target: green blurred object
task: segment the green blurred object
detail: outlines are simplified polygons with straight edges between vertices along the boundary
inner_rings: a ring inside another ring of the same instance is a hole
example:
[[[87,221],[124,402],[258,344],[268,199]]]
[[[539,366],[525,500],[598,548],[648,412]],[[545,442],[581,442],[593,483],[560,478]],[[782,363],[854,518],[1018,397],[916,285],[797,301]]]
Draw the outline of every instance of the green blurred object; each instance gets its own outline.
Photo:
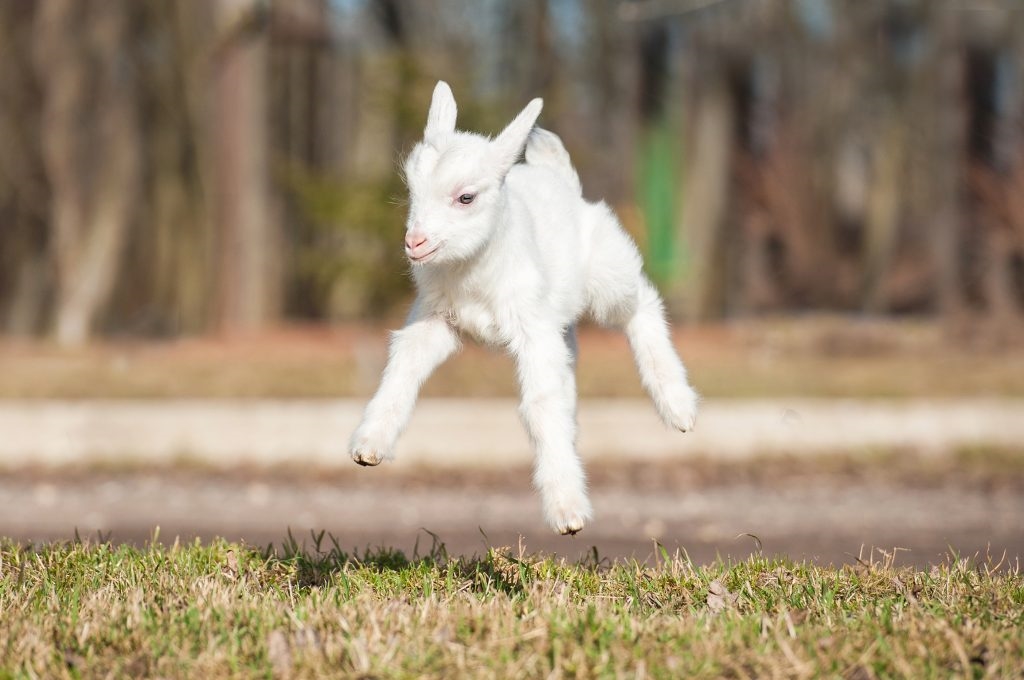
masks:
[[[302,221],[296,221],[293,233],[293,247],[290,255],[292,268],[288,300],[290,313],[301,318],[341,321],[359,318],[379,318],[406,304],[410,290],[407,265],[399,245],[405,229],[402,204],[406,190],[396,172],[379,179],[361,180],[345,179],[311,171],[297,164],[280,167],[279,180],[288,190]]]
[[[645,130],[640,153],[640,200],[647,231],[647,250],[646,257],[649,274],[661,288],[684,273],[685,258],[676,236],[677,213],[680,200],[676,190],[679,185],[678,138],[666,117]]]

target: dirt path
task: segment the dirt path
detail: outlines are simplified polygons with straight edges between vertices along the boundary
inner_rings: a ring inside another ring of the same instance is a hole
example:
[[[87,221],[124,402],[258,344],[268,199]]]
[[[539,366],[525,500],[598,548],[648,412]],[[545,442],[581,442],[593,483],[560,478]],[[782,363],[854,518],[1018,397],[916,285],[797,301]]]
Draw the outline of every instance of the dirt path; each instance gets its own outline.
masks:
[[[986,552],[1024,557],[1024,401],[971,399],[937,401],[707,400],[696,433],[684,436],[664,429],[645,400],[587,400],[580,405],[581,448],[592,483],[596,519],[576,538],[555,537],[542,523],[538,501],[529,485],[529,451],[512,400],[427,400],[421,403],[399,449],[399,461],[370,470],[353,466],[343,451],[363,405],[360,400],[289,400],[0,402],[0,535],[20,540],[61,540],[110,532],[113,540],[143,542],[160,526],[162,539],[222,536],[259,545],[280,542],[290,528],[301,540],[312,529],[327,529],[347,549],[387,544],[410,552],[417,541],[429,546],[431,530],[456,554],[480,552],[488,545],[518,545],[578,558],[596,546],[599,556],[649,558],[655,539],[704,563],[718,554],[742,557],[754,550],[756,534],[766,553],[831,562],[853,562],[862,547],[901,548],[900,560],[922,565],[941,560],[949,547],[964,555]],[[980,472],[962,455],[975,450]]]
[[[161,539],[221,536],[258,545],[280,542],[289,530],[309,545],[309,529],[327,529],[345,549],[387,545],[411,552],[418,539],[423,549],[431,544],[428,530],[438,535],[453,555],[481,552],[489,545],[518,545],[521,536],[525,547],[579,559],[596,547],[599,556],[650,558],[655,537],[671,551],[681,547],[697,562],[708,562],[717,554],[741,557],[755,550],[755,534],[767,553],[839,563],[853,563],[859,552],[867,560],[872,546],[889,550],[900,547],[899,562],[925,565],[943,560],[950,547],[963,555],[986,554],[1024,557],[1024,474],[954,475],[955,466],[935,476],[918,476],[910,465],[895,475],[823,467],[809,471],[789,463],[750,471],[742,464],[703,474],[686,464],[653,465],[646,470],[620,466],[592,465],[594,520],[578,537],[556,537],[543,524],[526,468],[450,476],[435,471],[397,475],[376,469],[325,477],[270,472],[232,474],[193,470],[61,474],[13,473],[0,477],[0,534],[18,540],[62,540],[104,532],[116,541],[144,542],[159,525]]]

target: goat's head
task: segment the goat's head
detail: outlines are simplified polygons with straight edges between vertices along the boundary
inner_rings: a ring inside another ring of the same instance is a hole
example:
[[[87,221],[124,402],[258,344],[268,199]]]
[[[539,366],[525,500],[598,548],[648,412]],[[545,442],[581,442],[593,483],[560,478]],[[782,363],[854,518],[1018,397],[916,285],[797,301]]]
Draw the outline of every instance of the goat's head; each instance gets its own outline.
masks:
[[[422,142],[416,145],[405,161],[404,170],[410,196],[405,245],[406,255],[414,265],[461,261],[472,257],[487,243],[498,223],[498,212],[502,209],[501,190],[506,175],[519,158],[532,128],[543,106],[542,99],[533,99],[493,141],[481,135],[455,130],[457,109],[451,88],[441,80],[435,87]]]

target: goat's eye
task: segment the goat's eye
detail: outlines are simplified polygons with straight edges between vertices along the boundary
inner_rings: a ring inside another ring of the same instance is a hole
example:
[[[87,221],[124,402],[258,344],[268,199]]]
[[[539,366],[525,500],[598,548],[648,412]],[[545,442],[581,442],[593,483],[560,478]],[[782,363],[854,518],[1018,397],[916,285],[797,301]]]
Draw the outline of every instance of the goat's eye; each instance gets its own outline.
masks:
[[[472,203],[475,198],[475,194],[467,194],[460,195],[458,199],[458,202],[464,205],[468,205]]]

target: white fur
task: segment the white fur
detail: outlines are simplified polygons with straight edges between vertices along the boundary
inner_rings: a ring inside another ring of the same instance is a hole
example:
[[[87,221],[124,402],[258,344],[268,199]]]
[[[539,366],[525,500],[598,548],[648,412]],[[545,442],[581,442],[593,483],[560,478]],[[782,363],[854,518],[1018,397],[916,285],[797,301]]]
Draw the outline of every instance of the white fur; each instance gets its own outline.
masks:
[[[456,105],[449,86],[440,81],[434,92],[423,141],[413,149],[404,166],[411,199],[406,245],[418,294],[405,327],[393,334],[389,358],[381,383],[351,441],[350,452],[356,462],[372,466],[393,455],[394,444],[408,420],[420,387],[433,370],[459,347],[460,333],[506,349],[515,358],[522,396],[520,412],[536,453],[534,481],[542,497],[545,515],[552,528],[564,534],[579,531],[592,513],[576,445],[575,322],[588,313],[599,323],[625,329],[643,383],[665,423],[684,432],[694,427],[698,398],[671,343],[660,297],[642,272],[640,254],[606,204],[586,202],[566,151],[557,135],[533,127],[543,103],[535,98],[495,140],[455,129]],[[459,196],[474,195],[470,205],[461,204]],[[525,149],[525,163],[516,163]]]

